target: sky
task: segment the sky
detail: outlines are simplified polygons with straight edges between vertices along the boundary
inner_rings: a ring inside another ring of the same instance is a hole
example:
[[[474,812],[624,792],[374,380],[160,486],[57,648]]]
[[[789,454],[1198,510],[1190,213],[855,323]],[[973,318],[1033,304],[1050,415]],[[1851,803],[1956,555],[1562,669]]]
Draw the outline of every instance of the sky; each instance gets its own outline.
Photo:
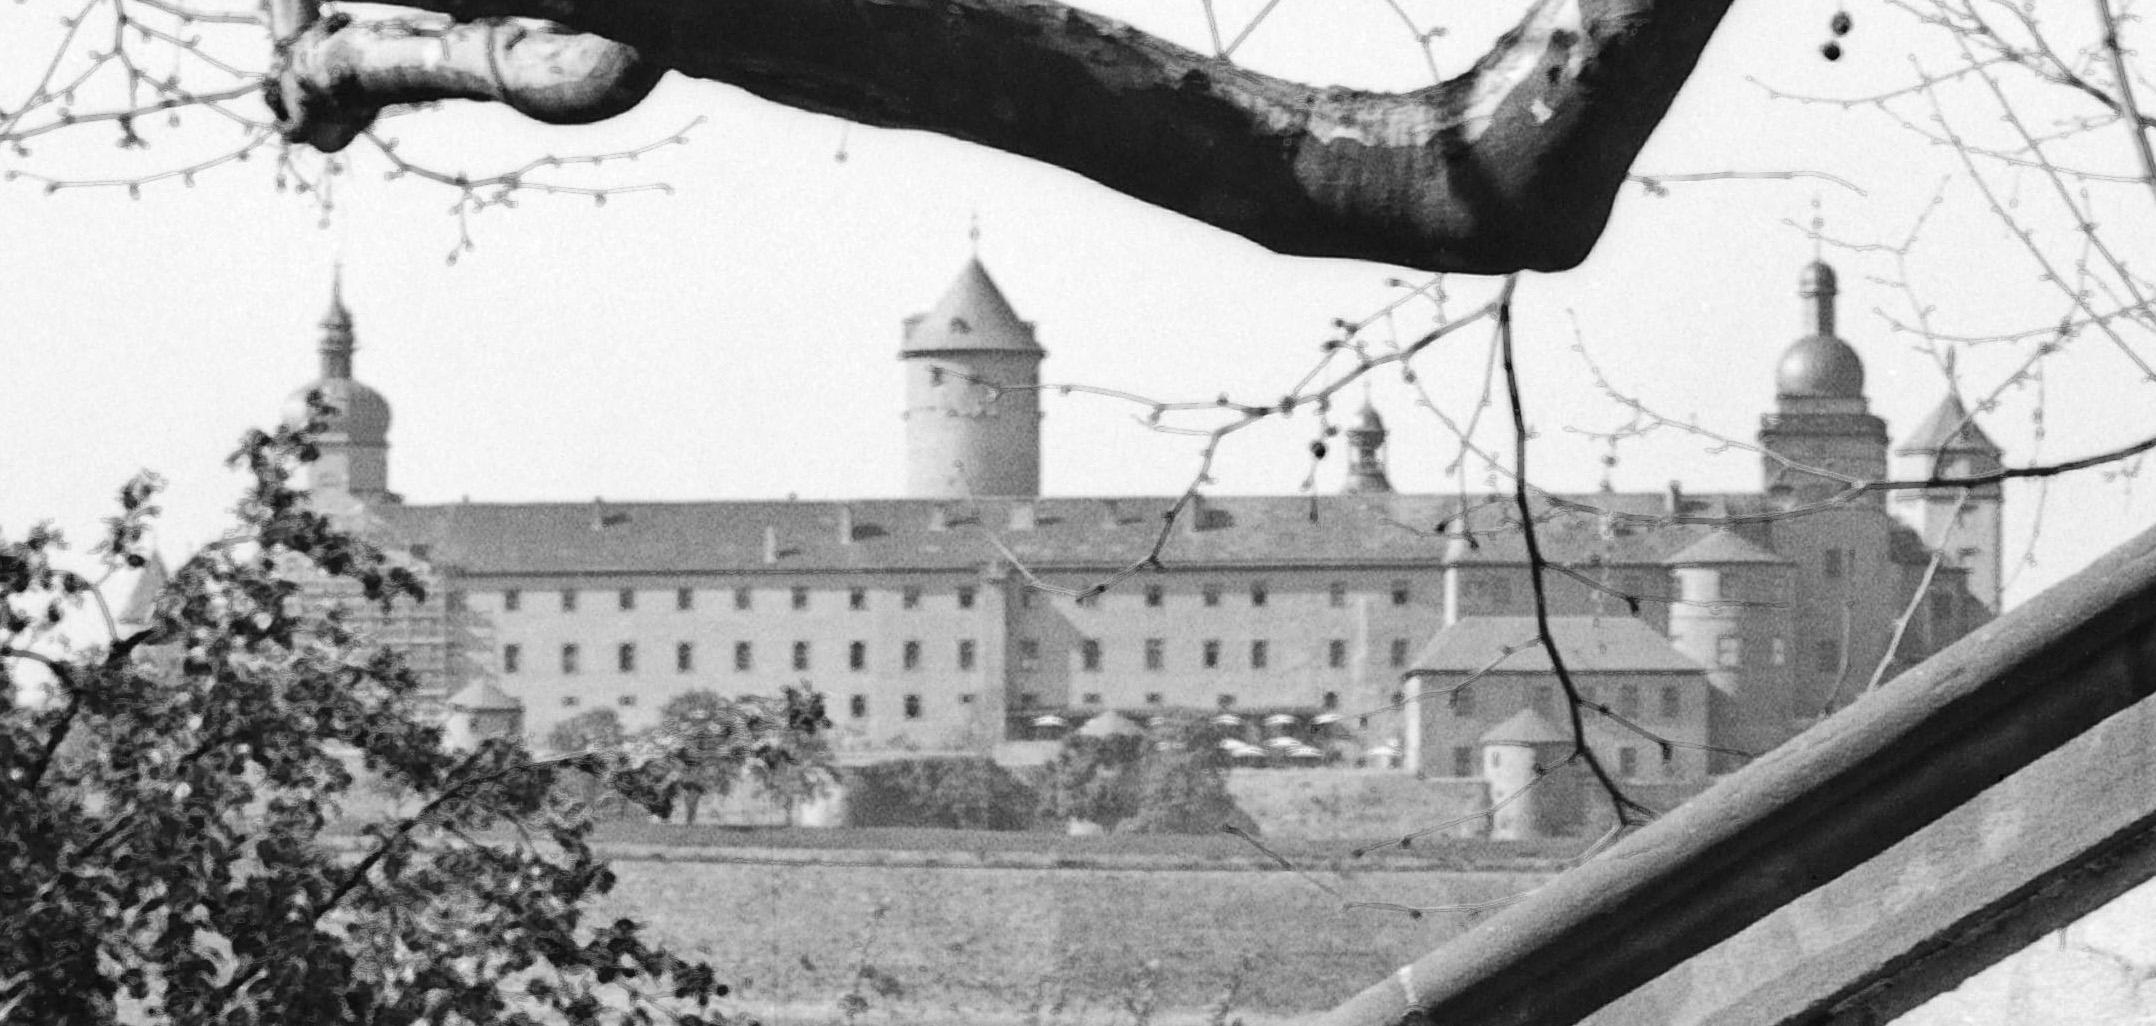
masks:
[[[454,188],[387,174],[381,158],[356,152],[331,184],[334,206],[276,187],[280,162],[266,157],[141,186],[44,190],[34,176],[117,178],[190,162],[237,138],[208,114],[146,127],[148,150],[123,150],[98,126],[56,133],[1,161],[0,254],[0,535],[49,519],[87,540],[122,480],[143,467],[167,476],[165,546],[175,552],[217,536],[241,482],[220,463],[244,429],[273,422],[287,396],[310,379],[333,267],[358,325],[357,374],[393,403],[391,485],[413,502],[877,497],[901,494],[900,321],[929,307],[975,250],[1050,353],[1043,376],[1171,400],[1274,401],[1308,372],[1338,320],[1362,321],[1431,278],[1406,268],[1283,257],[1049,167],[923,133],[873,130],[774,106],[722,85],[671,77],[638,110],[596,127],[549,128],[479,105],[447,104],[387,121],[409,160],[482,175],[542,157],[621,153],[683,135],[638,157],[558,170],[551,181],[609,188],[668,186],[593,198],[528,192],[460,222]],[[1772,402],[1774,363],[1801,331],[1796,276],[1817,255],[1841,270],[1841,332],[1865,357],[1872,407],[1899,438],[1945,394],[1945,376],[1909,323],[1954,336],[1998,336],[2057,323],[2071,308],[2054,281],[2091,254],[2041,171],[1985,164],[1990,197],[1974,186],[1918,93],[1877,106],[1800,100],[1873,97],[1956,65],[1952,42],[1882,5],[1861,4],[1839,62],[1820,57],[1833,2],[1739,2],[1635,169],[1645,174],[1758,174],[1628,189],[1592,258],[1573,271],[1524,277],[1517,296],[1518,340],[1537,484],[1560,490],[1756,489],[1758,457],[1722,440],[1749,441]],[[1981,422],[2015,464],[2085,455],[2156,433],[2149,381],[2109,338],[2083,331],[2042,360],[2043,379],[2006,388]],[[1427,82],[1426,65],[1386,0],[1282,0],[1235,56],[1254,67],[1311,81],[1399,89]],[[2007,490],[2009,601],[2025,598],[2149,525],[2156,508],[2126,465]],[[1052,393],[1046,401],[1044,488],[1052,495],[1180,492],[1197,472],[1198,441],[1149,429],[1132,403]],[[1422,397],[1458,424],[1471,420],[1486,383],[1488,333],[1471,329],[1425,353],[1411,385],[1394,372],[1374,374],[1367,394],[1392,426],[1391,475],[1407,491],[1445,487],[1461,445]],[[1221,494],[1278,494],[1304,487],[1317,421],[1306,414],[1232,435],[1206,488]],[[29,69],[50,56],[56,7],[34,0],[0,14],[1,110],[18,105]],[[2138,185],[2076,180],[2119,261],[2148,265],[2149,194]],[[1409,17],[1445,28],[1434,59],[1451,74],[1521,9],[1408,2]],[[1198,0],[1085,0],[1088,7],[1196,47],[1207,37]],[[1955,345],[1964,394],[1991,396],[2030,358],[2035,342],[2010,340]],[[1989,138],[2003,130],[1977,82],[1942,83],[1949,127]],[[2091,110],[2069,95],[2009,79],[2038,129]],[[1411,338],[1435,324],[1440,305],[1417,299],[1372,322],[1366,338]],[[2122,132],[2062,142],[2077,165],[2132,171]],[[1711,435],[1667,427],[1613,443],[1603,434],[1628,423],[1627,399]],[[1471,310],[1494,281],[1445,280],[1443,311]],[[1477,445],[1508,451],[1502,405],[1478,420]],[[1264,4],[1217,2],[1229,33]],[[2148,331],[2120,328],[2125,347],[2156,361]],[[1337,488],[1343,466],[1320,466],[1314,487]],[[2053,262],[2038,263],[2001,211]],[[1471,463],[1468,487],[1498,483]]]

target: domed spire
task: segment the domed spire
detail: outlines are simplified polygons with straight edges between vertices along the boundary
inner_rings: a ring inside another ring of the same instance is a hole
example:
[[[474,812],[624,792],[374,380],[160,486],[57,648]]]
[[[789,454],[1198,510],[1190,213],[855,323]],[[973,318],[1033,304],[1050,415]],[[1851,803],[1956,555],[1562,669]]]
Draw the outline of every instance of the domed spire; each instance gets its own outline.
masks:
[[[342,297],[340,265],[333,279],[331,301],[321,323],[322,333],[316,346],[320,359],[320,377],[292,393],[286,404],[285,418],[288,423],[302,423],[309,417],[308,394],[319,393],[323,401],[337,411],[325,419],[324,440],[368,446],[384,446],[391,422],[390,405],[377,391],[353,379],[353,354],[357,347],[352,317]]]
[[[1342,492],[1350,494],[1383,494],[1392,492],[1382,453],[1388,434],[1382,419],[1367,399],[1358,415],[1357,420],[1345,433],[1354,454]]]
[[[1863,399],[1865,378],[1861,359],[1852,347],[1835,335],[1837,279],[1833,269],[1817,259],[1805,267],[1800,279],[1799,295],[1803,302],[1807,334],[1787,348],[1777,368],[1777,395],[1785,399]]]

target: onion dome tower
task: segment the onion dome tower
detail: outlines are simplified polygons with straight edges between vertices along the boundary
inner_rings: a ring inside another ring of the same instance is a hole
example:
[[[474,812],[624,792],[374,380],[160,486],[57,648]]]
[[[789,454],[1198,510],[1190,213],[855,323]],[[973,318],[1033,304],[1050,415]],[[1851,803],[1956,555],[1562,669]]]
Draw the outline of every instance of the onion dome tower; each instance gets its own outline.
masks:
[[[1947,488],[1904,491],[1894,497],[1896,512],[1931,548],[1944,550],[1946,563],[1966,570],[1968,591],[1995,613],[2001,609],[2003,531],[2001,485],[1995,482],[1968,490],[1965,501],[1961,489]],[[1924,420],[1894,449],[1895,477],[1911,480],[1975,477],[1995,473],[2002,468],[2001,449],[1982,431],[1955,391],[1950,391]]]
[[[1019,318],[976,257],[970,260],[938,303],[928,312],[906,319],[900,357],[906,366],[906,494],[913,498],[1032,497],[1040,495],[1040,451],[1039,364],[1046,354],[1035,339],[1034,325]]]
[[[1342,492],[1348,494],[1391,494],[1394,490],[1387,475],[1384,453],[1388,432],[1378,412],[1366,401],[1359,413],[1356,422],[1344,432],[1353,454]]]
[[[1706,535],[1664,560],[1675,579],[1678,600],[1669,607],[1669,636],[1672,647],[1707,668],[1709,686],[1708,735],[1717,746],[1763,754],[1794,734],[1796,721],[1787,654],[1791,637],[1791,562],[1725,528]],[[1726,772],[1738,768],[1728,755],[1712,752],[1709,772]]]
[[[319,418],[324,430],[317,436],[318,458],[307,467],[303,480],[323,509],[348,512],[355,503],[395,502],[398,498],[387,489],[387,437],[391,422],[390,405],[380,393],[352,378],[355,337],[352,318],[341,296],[341,269],[333,284],[330,306],[321,323],[322,335],[318,345],[321,376],[291,393],[285,405],[283,419],[288,426],[302,424],[310,418],[309,395],[317,395],[330,410]]]
[[[1859,354],[1836,334],[1837,278],[1830,266],[1815,260],[1803,270],[1799,291],[1807,333],[1788,347],[1778,364],[1776,410],[1765,417],[1758,438],[1763,451],[1764,485],[1768,495],[1784,505],[1805,505],[1827,499],[1846,488],[1846,481],[1802,470],[1812,467],[1854,480],[1878,480],[1885,476],[1887,439],[1884,422],[1870,413],[1864,391],[1865,373]],[[1857,501],[1877,506],[1877,496],[1865,496]]]

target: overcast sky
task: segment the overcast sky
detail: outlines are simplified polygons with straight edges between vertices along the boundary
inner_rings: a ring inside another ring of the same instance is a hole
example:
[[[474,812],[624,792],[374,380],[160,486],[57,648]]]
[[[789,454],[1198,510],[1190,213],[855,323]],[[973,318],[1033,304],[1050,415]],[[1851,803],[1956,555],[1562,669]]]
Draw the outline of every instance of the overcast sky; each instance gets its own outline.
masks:
[[[390,122],[412,158],[482,174],[544,156],[632,150],[697,122],[683,145],[557,179],[587,184],[668,183],[673,190],[591,198],[537,195],[469,219],[475,248],[448,264],[460,232],[449,187],[384,177],[381,160],[361,154],[334,183],[335,209],[275,189],[269,158],[143,187],[45,193],[31,180],[0,183],[0,409],[0,532],[48,517],[87,534],[122,479],[146,466],[170,477],[168,548],[214,537],[239,483],[218,464],[243,428],[270,423],[287,394],[309,379],[332,266],[341,259],[359,335],[358,374],[394,404],[392,486],[415,502],[889,496],[901,490],[899,322],[932,304],[969,254],[968,223],[978,215],[981,257],[1050,352],[1045,376],[1174,399],[1275,400],[1306,372],[1336,319],[1362,319],[1428,276],[1362,263],[1289,259],[1017,158],[922,134],[868,130],[778,108],[717,85],[671,78],[639,110],[600,127],[545,129],[505,112],[455,104]],[[1893,322],[1914,320],[1909,298],[1878,279],[1908,274],[1939,331],[1984,336],[2057,322],[2069,306],[1960,170],[1957,156],[1874,110],[1776,99],[1771,90],[1850,98],[1897,87],[1953,58],[1894,12],[1865,6],[1837,64],[1819,57],[1832,3],[1741,1],[1637,167],[1651,173],[1811,171],[1849,181],[1737,179],[1629,189],[1601,246],[1581,269],[1526,278],[1519,291],[1520,342],[1542,485],[1592,489],[1609,446],[1588,434],[1624,423],[1629,413],[1595,388],[1575,345],[1583,342],[1623,392],[1672,417],[1747,440],[1772,402],[1774,362],[1800,329],[1796,278],[1816,247],[1799,228],[1818,212],[1836,239],[1893,244],[1941,197],[1913,250],[1824,248],[1843,275],[1843,333],[1865,357],[1873,406],[1899,438],[1944,392],[1940,371]],[[2156,432],[2149,387],[2109,340],[2088,334],[2045,361],[2048,437],[2035,448],[2036,387],[2013,388],[1983,423],[2014,462],[2079,455]],[[1384,0],[1284,0],[1237,57],[1312,81],[1412,87],[1429,73]],[[1131,405],[1074,395],[1047,400],[1044,485],[1051,494],[1170,493],[1191,480],[1197,443],[1145,429]],[[2009,592],[2023,598],[2147,525],[2156,504],[2116,469],[2054,484],[2035,533],[2036,486],[2009,488],[2008,560],[2036,555]],[[1618,489],[1754,489],[1757,456],[1667,429],[1615,447]],[[229,136],[199,112],[175,129],[153,126],[148,154],[119,151],[101,129],[0,159],[0,169],[123,173]],[[1314,421],[1304,416],[1232,438],[1214,475],[1221,493],[1286,493],[1302,486]],[[1371,390],[1394,429],[1393,480],[1406,489],[1434,489],[1458,442],[1392,373]],[[1416,369],[1441,410],[1465,421],[1482,386],[1488,334],[1474,330],[1428,354]],[[53,8],[39,0],[1,13],[0,109],[18,104],[22,69],[44,58]],[[2001,203],[2071,258],[2071,229],[2036,172],[1994,176]],[[1206,38],[1197,0],[1091,0],[1090,6],[1192,45]],[[2105,236],[2128,264],[2147,264],[2147,193],[2098,185]],[[2030,355],[2027,342],[1963,347],[1964,391],[1987,395]],[[1439,66],[1456,72],[1519,7],[1439,39]],[[1372,332],[1427,330],[1436,309],[1418,302]],[[2088,150],[2085,163],[2130,170],[2122,136]],[[1449,282],[1454,311],[1489,293],[1489,281]],[[1968,131],[1992,130],[1997,116],[1962,94]],[[1477,438],[1502,450],[1506,421],[1493,407]],[[1426,25],[1460,5],[1408,4]],[[1229,27],[1264,5],[1220,2]],[[1337,488],[1341,466],[1321,467],[1317,487]],[[2044,117],[2090,112],[2058,99]],[[1922,98],[1898,104],[1924,127]],[[2145,331],[2124,337],[2156,359]]]

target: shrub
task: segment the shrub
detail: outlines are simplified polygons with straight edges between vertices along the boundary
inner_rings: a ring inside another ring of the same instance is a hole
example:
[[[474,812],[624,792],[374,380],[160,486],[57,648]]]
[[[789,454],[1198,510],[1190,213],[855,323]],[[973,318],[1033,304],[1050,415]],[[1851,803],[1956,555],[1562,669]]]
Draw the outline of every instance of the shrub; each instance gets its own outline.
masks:
[[[848,826],[927,826],[956,829],[1024,830],[1032,826],[1039,795],[1005,768],[984,757],[905,759],[852,768],[845,772],[847,819]]]

